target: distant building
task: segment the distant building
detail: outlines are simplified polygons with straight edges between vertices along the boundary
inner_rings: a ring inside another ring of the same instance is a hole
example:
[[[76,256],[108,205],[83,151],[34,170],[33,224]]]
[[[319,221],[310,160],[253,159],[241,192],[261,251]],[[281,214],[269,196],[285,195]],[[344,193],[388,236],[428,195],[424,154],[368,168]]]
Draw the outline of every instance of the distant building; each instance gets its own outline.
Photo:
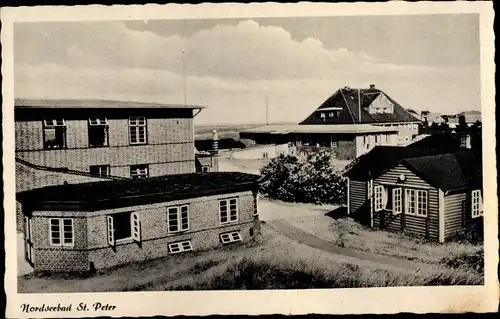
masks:
[[[472,110],[470,111],[465,111],[458,114],[458,116],[463,116],[465,119],[465,121],[469,127],[473,125],[477,122],[482,122],[481,117],[481,113],[480,111],[476,111]]]
[[[408,143],[417,135],[420,122],[418,115],[413,114],[408,111],[384,92],[376,88],[374,84],[369,87],[360,89],[347,87],[339,89],[302,122],[300,124],[310,125],[321,124],[367,124],[392,128],[398,129],[398,141],[401,143]]]
[[[481,156],[469,149],[432,149],[407,146],[409,147],[377,147],[357,160],[346,173],[348,180],[348,214],[369,226],[392,231],[398,231],[440,242],[453,238],[465,229],[481,232],[483,226],[482,169]]]
[[[310,125],[285,124],[281,125],[270,125],[242,131],[240,133],[241,138],[249,139],[253,140],[256,144],[265,145],[275,145],[281,149],[281,145],[289,145],[288,153],[298,154],[298,155],[321,150],[325,150],[330,152],[337,158],[343,160],[350,160],[367,152],[377,145],[397,145],[398,129],[394,128],[377,126],[365,124],[342,124],[336,125],[332,124],[316,125]]]
[[[204,174],[193,173],[168,175],[137,180],[129,179],[77,184],[58,185],[21,192],[16,196],[22,207],[25,251],[25,258],[36,271],[87,271],[193,251],[212,249],[226,245],[250,240],[259,231],[258,208],[258,182],[260,176],[234,172],[216,172]]]
[[[438,125],[445,123],[445,119],[438,113],[434,112],[422,112],[421,118],[422,116],[422,122],[426,122],[428,126],[432,126],[434,123]]]

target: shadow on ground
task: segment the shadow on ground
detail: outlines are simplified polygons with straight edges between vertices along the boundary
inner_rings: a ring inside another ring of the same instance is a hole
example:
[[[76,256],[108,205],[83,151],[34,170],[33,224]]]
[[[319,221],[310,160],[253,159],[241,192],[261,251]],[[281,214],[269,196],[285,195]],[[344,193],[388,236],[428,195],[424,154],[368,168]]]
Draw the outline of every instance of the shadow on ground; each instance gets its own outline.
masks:
[[[338,219],[342,218],[347,217],[347,207],[339,207],[335,209],[325,214],[325,215],[334,219]]]

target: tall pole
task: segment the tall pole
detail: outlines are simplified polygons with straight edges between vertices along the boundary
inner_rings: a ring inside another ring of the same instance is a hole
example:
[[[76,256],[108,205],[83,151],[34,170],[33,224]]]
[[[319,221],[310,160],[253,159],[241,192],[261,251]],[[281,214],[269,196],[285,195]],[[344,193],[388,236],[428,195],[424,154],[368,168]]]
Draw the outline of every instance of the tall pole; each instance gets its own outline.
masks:
[[[184,102],[185,106],[187,104],[186,79],[185,61],[185,57],[184,55],[185,53],[183,49],[182,54],[182,68],[183,84],[184,98]]]
[[[266,125],[270,124],[269,123],[268,119],[269,115],[268,100],[268,96],[266,93]]]
[[[360,94],[360,90],[358,87],[358,107],[359,119],[358,123],[361,123],[361,105]]]

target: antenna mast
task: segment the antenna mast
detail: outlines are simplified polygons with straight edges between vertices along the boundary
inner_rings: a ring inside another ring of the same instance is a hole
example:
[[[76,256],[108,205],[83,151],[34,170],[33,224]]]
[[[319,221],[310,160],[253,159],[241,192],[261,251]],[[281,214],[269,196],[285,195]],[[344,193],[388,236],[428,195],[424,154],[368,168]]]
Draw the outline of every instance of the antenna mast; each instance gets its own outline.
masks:
[[[184,57],[185,52],[183,49],[182,54],[182,68],[183,84],[184,98],[184,102],[185,106],[187,104],[186,79],[185,62],[185,55]]]
[[[266,93],[266,125],[268,125],[269,124],[268,119],[269,115],[268,100],[268,96]]]

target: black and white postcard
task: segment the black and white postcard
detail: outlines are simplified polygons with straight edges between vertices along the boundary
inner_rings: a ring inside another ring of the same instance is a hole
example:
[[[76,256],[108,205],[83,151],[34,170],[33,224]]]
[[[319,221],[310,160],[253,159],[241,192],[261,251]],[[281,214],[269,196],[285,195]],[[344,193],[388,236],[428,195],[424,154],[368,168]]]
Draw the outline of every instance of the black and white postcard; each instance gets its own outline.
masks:
[[[447,313],[497,311],[499,290],[496,274],[498,259],[495,135],[493,8],[490,2],[403,3],[359,3],[345,4],[230,4],[44,7],[2,8],[3,143],[7,318],[237,314],[271,314]]]

